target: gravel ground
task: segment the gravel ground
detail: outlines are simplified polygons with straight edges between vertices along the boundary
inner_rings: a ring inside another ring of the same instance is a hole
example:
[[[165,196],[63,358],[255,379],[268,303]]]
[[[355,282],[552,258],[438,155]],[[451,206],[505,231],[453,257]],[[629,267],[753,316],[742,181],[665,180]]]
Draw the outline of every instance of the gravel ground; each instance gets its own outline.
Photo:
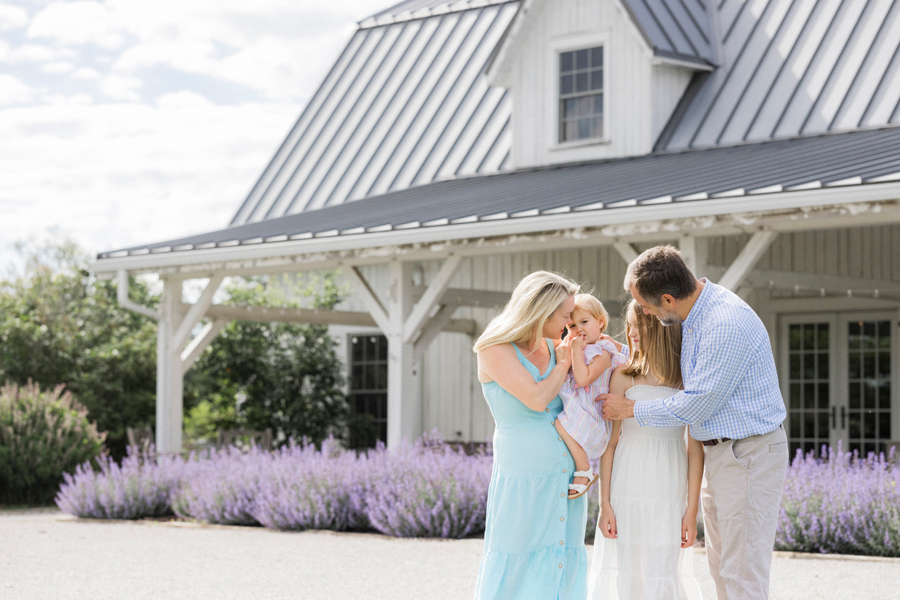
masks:
[[[483,544],[482,540],[404,540],[373,534],[342,534],[327,532],[285,533],[255,528],[213,527],[176,523],[82,521],[50,509],[0,512],[0,600],[135,599],[305,599],[334,598],[373,599],[422,598],[438,600],[471,599]],[[844,559],[797,558],[785,553],[775,553],[770,597],[775,600],[842,599],[897,599],[900,593],[900,559]],[[705,553],[694,554],[694,570],[706,598],[715,599],[714,588],[708,574]]]

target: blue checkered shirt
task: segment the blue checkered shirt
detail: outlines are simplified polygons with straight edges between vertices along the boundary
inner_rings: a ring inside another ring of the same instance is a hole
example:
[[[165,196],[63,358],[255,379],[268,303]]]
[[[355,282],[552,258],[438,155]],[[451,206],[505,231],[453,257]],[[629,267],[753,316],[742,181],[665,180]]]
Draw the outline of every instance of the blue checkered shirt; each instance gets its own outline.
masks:
[[[635,418],[641,426],[668,427],[690,424],[691,437],[700,441],[724,437],[735,439],[771,432],[785,420],[786,410],[780,390],[770,342],[766,329],[756,313],[734,293],[704,279],[705,285],[682,327],[682,344],[681,365],[684,390],[671,397],[658,400],[637,402],[634,407]]]

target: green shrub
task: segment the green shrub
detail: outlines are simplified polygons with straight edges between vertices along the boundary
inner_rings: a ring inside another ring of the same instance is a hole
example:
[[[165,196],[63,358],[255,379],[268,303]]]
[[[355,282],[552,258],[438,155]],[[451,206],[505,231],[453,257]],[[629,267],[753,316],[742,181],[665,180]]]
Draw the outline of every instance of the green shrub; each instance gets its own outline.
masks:
[[[77,466],[100,455],[105,437],[87,418],[87,411],[61,384],[50,391],[41,391],[38,385],[30,382],[22,388],[14,384],[0,387],[0,502],[8,504],[43,504],[51,502],[63,480],[63,474],[73,472]]]

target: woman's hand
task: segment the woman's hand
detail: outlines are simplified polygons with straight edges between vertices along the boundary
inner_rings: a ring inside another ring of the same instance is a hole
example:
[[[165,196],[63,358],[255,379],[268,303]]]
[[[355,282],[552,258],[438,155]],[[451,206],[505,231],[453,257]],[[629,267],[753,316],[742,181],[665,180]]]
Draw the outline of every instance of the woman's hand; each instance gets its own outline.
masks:
[[[571,355],[571,345],[573,336],[569,335],[555,347],[557,364],[566,365],[567,367],[571,365],[572,360]]]
[[[686,513],[683,518],[681,528],[681,548],[687,548],[693,545],[697,536],[697,516],[695,512],[692,516],[690,513]]]
[[[597,527],[603,536],[608,539],[617,539],[617,527],[614,512],[610,504],[602,507]]]

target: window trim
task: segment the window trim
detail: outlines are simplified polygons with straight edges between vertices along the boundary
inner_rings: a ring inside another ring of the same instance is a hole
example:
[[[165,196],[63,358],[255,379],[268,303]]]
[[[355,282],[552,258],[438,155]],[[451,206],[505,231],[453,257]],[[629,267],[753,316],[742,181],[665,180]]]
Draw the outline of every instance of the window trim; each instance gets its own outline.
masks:
[[[609,71],[611,46],[606,32],[561,37],[549,42],[546,73],[551,74],[553,79],[552,84],[547,86],[547,104],[552,107],[552,125],[549,132],[548,146],[551,151],[561,151],[589,146],[606,145],[611,143],[609,132]],[[559,57],[561,53],[591,48],[599,46],[603,47],[603,137],[564,141],[560,141],[561,112],[560,93],[560,61]]]

